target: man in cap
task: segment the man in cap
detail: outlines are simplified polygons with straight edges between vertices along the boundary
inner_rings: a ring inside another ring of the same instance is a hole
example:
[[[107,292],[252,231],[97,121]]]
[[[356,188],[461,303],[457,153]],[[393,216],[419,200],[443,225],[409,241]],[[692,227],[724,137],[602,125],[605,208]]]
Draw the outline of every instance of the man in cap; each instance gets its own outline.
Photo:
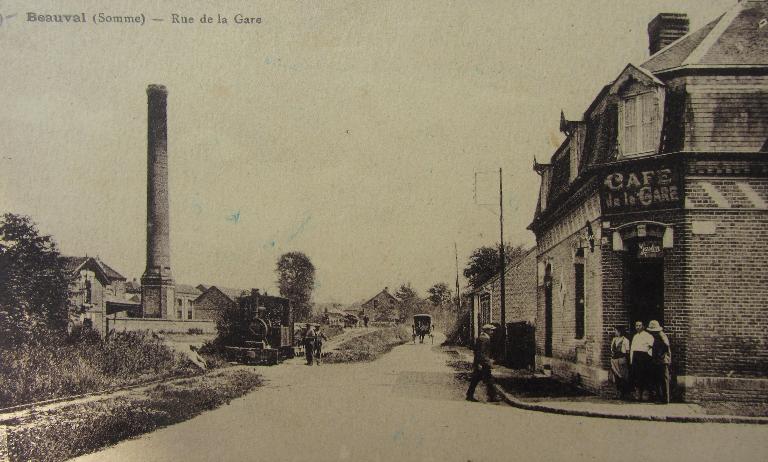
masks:
[[[669,404],[670,400],[670,381],[671,377],[669,367],[671,360],[670,343],[668,338],[660,324],[657,320],[651,320],[646,329],[653,337],[652,350],[652,388],[658,403],[663,404]]]
[[[469,387],[466,394],[467,401],[477,401],[474,397],[474,392],[478,384],[482,379],[485,383],[490,403],[499,401],[496,395],[491,369],[491,361],[490,357],[491,349],[491,336],[495,328],[493,324],[486,324],[482,326],[482,332],[479,336],[476,342],[474,354],[473,369]]]

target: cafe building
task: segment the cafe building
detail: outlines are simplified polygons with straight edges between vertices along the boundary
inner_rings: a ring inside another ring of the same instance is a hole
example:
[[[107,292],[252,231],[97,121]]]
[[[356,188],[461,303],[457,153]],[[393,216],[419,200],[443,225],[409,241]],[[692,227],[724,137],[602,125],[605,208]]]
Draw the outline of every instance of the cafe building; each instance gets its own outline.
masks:
[[[540,195],[531,228],[537,239],[536,363],[554,376],[595,392],[611,393],[609,346],[615,326],[631,328],[633,321],[659,320],[671,340],[674,395],[687,401],[714,399],[737,401],[764,401],[768,396],[768,236],[768,8],[765,1],[743,1],[697,31],[689,32],[685,14],[659,14],[648,26],[651,57],[640,65],[628,64],[615,80],[605,85],[579,120],[570,120],[561,114],[560,127],[566,138],[547,163],[535,163],[534,168],[541,178]]]

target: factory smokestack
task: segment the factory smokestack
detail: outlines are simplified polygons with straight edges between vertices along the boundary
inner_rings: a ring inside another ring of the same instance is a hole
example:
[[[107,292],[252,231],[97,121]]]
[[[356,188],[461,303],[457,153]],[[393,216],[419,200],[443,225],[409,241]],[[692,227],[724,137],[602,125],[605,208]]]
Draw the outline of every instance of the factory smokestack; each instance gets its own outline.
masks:
[[[172,318],[174,313],[174,297],[175,287],[172,275],[170,261],[168,171],[167,142],[167,89],[161,85],[149,85],[147,89],[148,103],[148,159],[147,182],[147,245],[146,268],[141,280],[142,288],[142,309],[144,317],[159,318]]]

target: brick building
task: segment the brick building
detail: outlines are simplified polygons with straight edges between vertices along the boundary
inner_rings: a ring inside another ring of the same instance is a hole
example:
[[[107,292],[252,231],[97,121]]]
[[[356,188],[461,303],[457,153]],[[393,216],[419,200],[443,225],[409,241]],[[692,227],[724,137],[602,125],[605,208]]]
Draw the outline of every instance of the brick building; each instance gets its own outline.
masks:
[[[221,312],[229,308],[236,308],[238,300],[241,296],[249,295],[245,290],[227,288],[223,287],[198,285],[196,288],[201,292],[199,296],[193,300],[192,305],[194,312],[194,318],[200,320],[215,321],[219,312]]]
[[[506,263],[505,274],[505,321],[507,325],[507,357],[513,366],[528,367],[534,358],[530,355],[534,346],[533,328],[536,318],[536,286],[537,252],[535,247],[515,259]],[[470,323],[471,327],[471,338],[476,340],[482,325],[490,323],[501,325],[501,290],[500,277],[497,275],[478,287],[470,291],[472,312]],[[521,356],[527,358],[522,361]]]
[[[537,236],[537,362],[555,375],[596,391],[606,390],[609,366],[609,344],[613,327],[654,319],[662,323],[671,340],[677,394],[691,401],[715,396],[736,401],[768,398],[768,351],[765,314],[768,292],[768,168],[768,6],[766,1],[742,1],[727,13],[690,34],[686,15],[661,13],[648,26],[651,57],[639,66],[629,65],[599,93],[580,120],[568,120],[561,114],[561,131],[567,136],[547,164],[534,164],[542,180],[537,209],[530,228]]]

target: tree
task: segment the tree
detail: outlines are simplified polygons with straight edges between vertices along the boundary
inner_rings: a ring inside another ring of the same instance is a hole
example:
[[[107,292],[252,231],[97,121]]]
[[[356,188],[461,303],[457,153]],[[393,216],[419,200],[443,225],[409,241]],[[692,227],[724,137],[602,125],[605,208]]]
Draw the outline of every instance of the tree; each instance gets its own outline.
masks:
[[[499,273],[499,265],[500,263],[498,247],[482,246],[473,251],[466,266],[463,271],[463,275],[467,278],[470,284],[473,288],[477,288]],[[505,265],[525,253],[523,246],[513,246],[509,244],[505,244]]]
[[[289,252],[282,255],[277,262],[276,272],[278,275],[278,285],[281,296],[291,299],[294,305],[294,316],[297,321],[302,321],[308,319],[311,313],[311,298],[315,283],[315,268],[308,256],[301,252]]]
[[[53,336],[65,334],[69,319],[68,306],[70,277],[65,269],[56,245],[50,235],[40,235],[36,226],[29,217],[6,213],[0,221],[0,347],[10,347],[37,340],[48,340]]]
[[[451,292],[446,283],[440,282],[442,283],[437,283],[428,289],[429,294],[428,298],[431,303],[435,306],[441,306],[451,300]]]
[[[400,315],[401,319],[406,319],[420,311],[421,300],[417,292],[412,286],[410,282],[401,284],[394,296],[400,301]]]

